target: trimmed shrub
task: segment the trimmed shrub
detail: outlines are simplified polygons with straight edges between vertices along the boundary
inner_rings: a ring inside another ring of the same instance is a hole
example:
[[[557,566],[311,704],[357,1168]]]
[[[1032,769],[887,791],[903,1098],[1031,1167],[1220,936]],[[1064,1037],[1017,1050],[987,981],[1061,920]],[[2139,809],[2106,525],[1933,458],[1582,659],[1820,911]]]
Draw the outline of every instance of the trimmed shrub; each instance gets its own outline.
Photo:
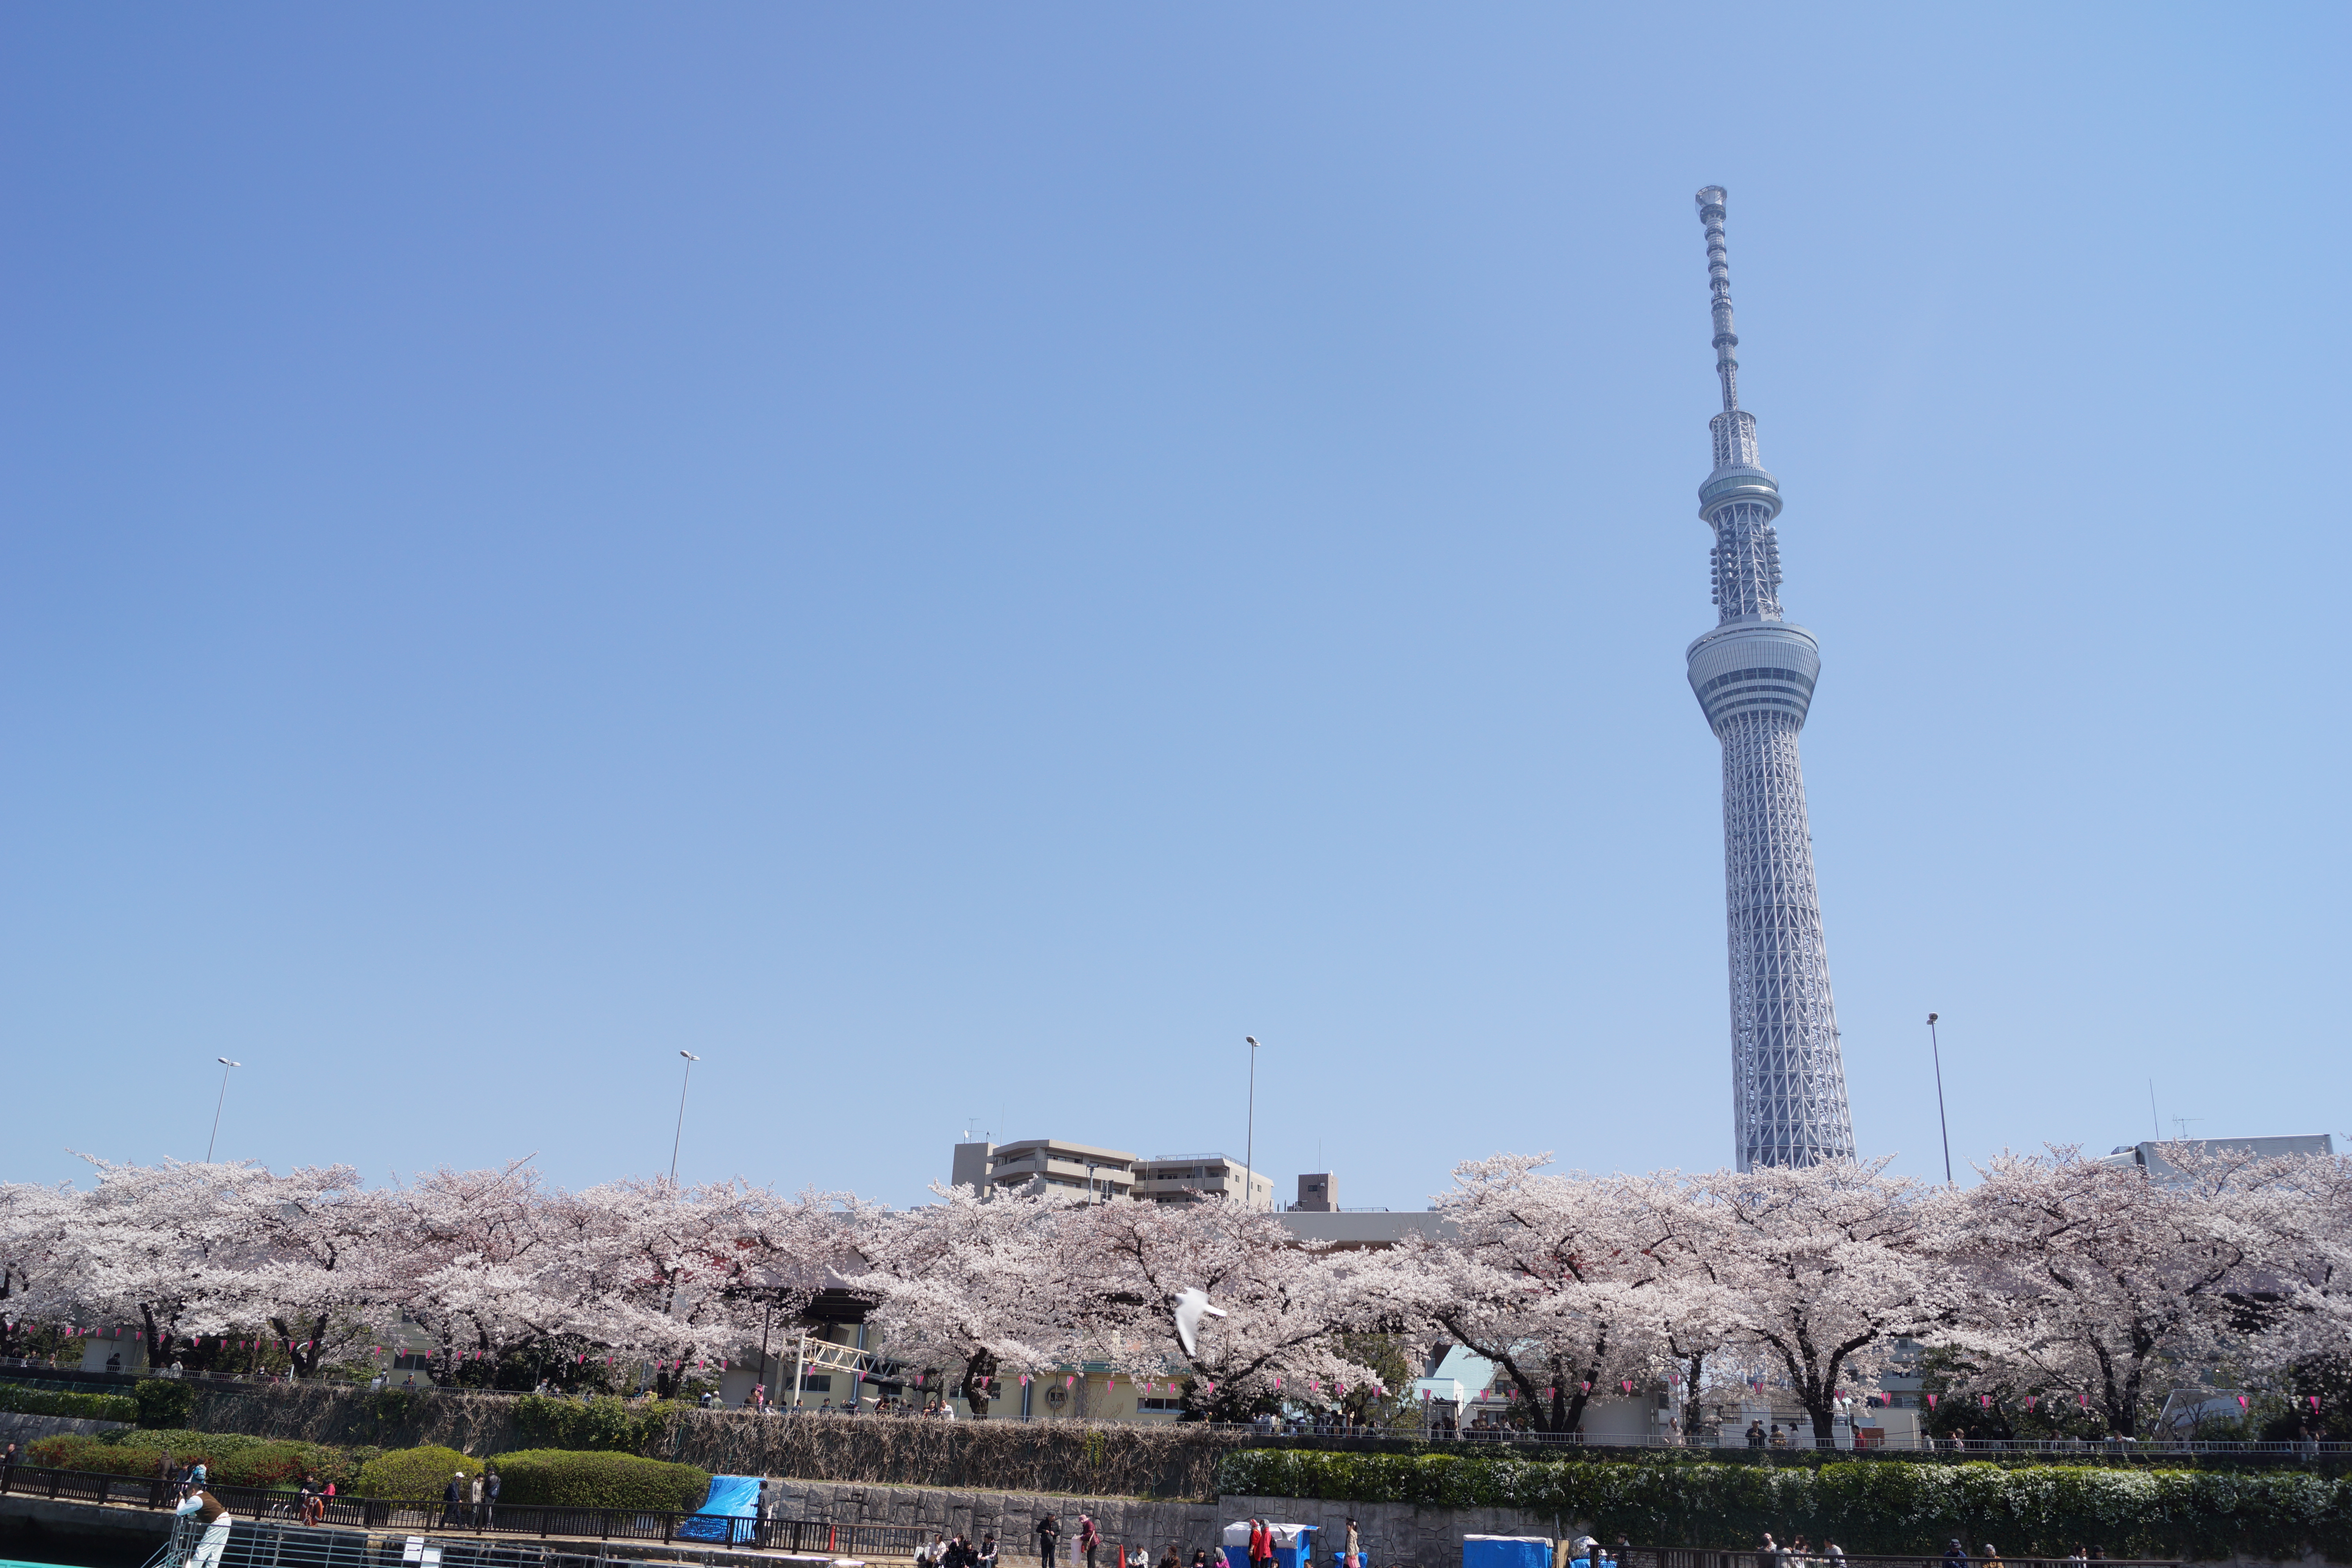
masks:
[[[1694,1463],[1672,1466],[1252,1449],[1227,1454],[1220,1469],[1222,1493],[1465,1508],[1500,1507],[1589,1522],[1604,1539],[1622,1533],[1642,1544],[1720,1548],[1745,1544],[1766,1530],[1832,1539],[1852,1552],[1932,1553],[1945,1539],[1995,1542],[2011,1555],[2063,1557],[2081,1546],[2102,1546],[2109,1556],[2210,1561],[2252,1556],[2294,1558],[2316,1551],[2335,1561],[2352,1561],[2352,1479],[2284,1469],[2260,1473],[2118,1469],[2087,1466],[1913,1465],[1866,1461],[1790,1468]]]
[[[161,1473],[164,1457],[169,1454],[174,1474],[191,1461],[205,1463],[210,1481],[235,1486],[271,1487],[296,1484],[308,1473],[347,1489],[356,1478],[358,1457],[352,1451],[291,1440],[143,1428],[92,1436],[61,1435],[35,1440],[27,1448],[28,1462],[50,1468],[127,1476],[153,1477]]]
[[[698,1468],[614,1453],[539,1449],[499,1455],[490,1463],[503,1478],[500,1502],[686,1513],[699,1507],[709,1493],[710,1475]]]
[[[50,1391],[0,1383],[0,1411],[130,1423],[139,1419],[139,1406],[131,1397],[105,1394]]]
[[[454,1473],[462,1472],[469,1479],[483,1472],[484,1462],[445,1447],[430,1446],[380,1453],[362,1467],[355,1489],[362,1497],[411,1500],[439,1500]]]
[[[180,1380],[147,1377],[134,1386],[131,1396],[137,1407],[137,1423],[140,1426],[163,1429],[184,1429],[194,1410],[195,1388]]]

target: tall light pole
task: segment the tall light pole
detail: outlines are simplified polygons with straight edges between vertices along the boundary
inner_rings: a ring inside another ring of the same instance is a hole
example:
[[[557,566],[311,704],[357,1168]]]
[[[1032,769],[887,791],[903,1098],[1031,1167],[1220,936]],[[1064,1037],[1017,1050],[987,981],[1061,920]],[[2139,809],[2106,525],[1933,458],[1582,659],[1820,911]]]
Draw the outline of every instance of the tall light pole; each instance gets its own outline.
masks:
[[[691,1064],[701,1059],[692,1052],[680,1049],[679,1054],[687,1062],[681,1087],[681,1095],[677,1129],[674,1137],[673,1157],[669,1173],[670,1180],[674,1184],[679,1145],[682,1136],[682,1123],[688,1087],[690,1083]]]
[[[212,1163],[218,1126],[230,1069],[240,1067],[241,1063],[224,1058],[217,1058],[218,1061],[224,1066],[223,1082],[216,1101],[215,1118],[207,1147],[206,1164]]]
[[[1948,1133],[1940,1074],[1940,1055],[1936,1028],[1938,1015],[1932,1012],[1927,1016],[1927,1022],[1931,1031],[1931,1050],[1933,1054],[1938,1102],[1939,1127],[1942,1131],[1943,1147],[1948,1185],[1953,1185],[1948,1142]]]
[[[1255,1059],[1260,1043],[1253,1037],[1245,1037],[1245,1043],[1250,1047],[1249,1092],[1245,1144],[1244,1207],[1254,1207],[1254,1110]]]

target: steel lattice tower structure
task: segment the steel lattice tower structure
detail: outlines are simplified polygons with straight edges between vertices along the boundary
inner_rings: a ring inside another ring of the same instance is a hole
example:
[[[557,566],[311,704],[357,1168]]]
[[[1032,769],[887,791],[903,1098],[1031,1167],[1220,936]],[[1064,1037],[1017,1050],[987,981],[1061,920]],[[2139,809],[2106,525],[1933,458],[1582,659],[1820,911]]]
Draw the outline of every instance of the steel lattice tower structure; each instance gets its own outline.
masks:
[[[1776,479],[1760,467],[1753,416],[1738,406],[1732,307],[1724,231],[1726,191],[1710,185],[1696,195],[1706,240],[1716,355],[1724,410],[1711,420],[1714,468],[1699,492],[1701,518],[1713,529],[1712,575],[1719,626],[1687,647],[1687,677],[1722,749],[1735,1131],[1738,1169],[1852,1160],[1854,1148],[1822,931],[1798,742],[1820,669],[1818,645],[1811,632],[1784,621],[1777,592],[1781,577],[1773,521],[1782,509]]]

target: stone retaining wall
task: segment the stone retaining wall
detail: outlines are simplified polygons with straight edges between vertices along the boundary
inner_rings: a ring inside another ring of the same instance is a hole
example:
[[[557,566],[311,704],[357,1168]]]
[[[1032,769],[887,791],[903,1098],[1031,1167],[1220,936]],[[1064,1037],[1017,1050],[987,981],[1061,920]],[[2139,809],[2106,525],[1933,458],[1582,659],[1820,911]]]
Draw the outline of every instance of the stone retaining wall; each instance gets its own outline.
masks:
[[[1217,1553],[1225,1524],[1253,1517],[1318,1527],[1317,1560],[1327,1566],[1342,1541],[1348,1518],[1356,1518],[1366,1550],[1376,1568],[1452,1568],[1460,1563],[1465,1534],[1559,1535],[1559,1522],[1507,1510],[1423,1509],[1403,1504],[1339,1503],[1310,1500],[1225,1496],[1211,1503],[1066,1494],[912,1488],[772,1479],[772,1506],[777,1516],[841,1524],[879,1524],[926,1527],[974,1539],[993,1531],[1002,1547],[1004,1568],[1030,1568],[1036,1563],[1034,1525],[1048,1511],[1056,1515],[1064,1530],[1062,1568],[1084,1568],[1071,1559],[1078,1513],[1094,1516],[1108,1547],[1142,1546],[1155,1563],[1171,1543],[1186,1563],[1197,1547]],[[1098,1568],[1113,1568],[1116,1559],[1108,1550],[1097,1557]]]
[[[928,1527],[949,1536],[960,1532],[975,1542],[990,1531],[998,1537],[1004,1568],[1032,1568],[1038,1563],[1034,1526],[1048,1512],[1058,1518],[1064,1533],[1061,1568],[1083,1568],[1083,1559],[1074,1559],[1077,1517],[1082,1511],[1095,1517],[1108,1548],[1142,1545],[1156,1563],[1163,1549],[1173,1542],[1187,1563],[1195,1547],[1215,1547],[1223,1521],[1216,1505],[1208,1502],[1021,1491],[974,1490],[777,1479],[769,1482],[773,1515],[837,1524],[877,1524]],[[1114,1568],[1116,1554],[1108,1550],[1097,1554],[1097,1568]]]
[[[34,1439],[59,1434],[93,1435],[127,1428],[131,1424],[107,1420],[0,1411],[0,1446],[12,1441],[22,1447]]]

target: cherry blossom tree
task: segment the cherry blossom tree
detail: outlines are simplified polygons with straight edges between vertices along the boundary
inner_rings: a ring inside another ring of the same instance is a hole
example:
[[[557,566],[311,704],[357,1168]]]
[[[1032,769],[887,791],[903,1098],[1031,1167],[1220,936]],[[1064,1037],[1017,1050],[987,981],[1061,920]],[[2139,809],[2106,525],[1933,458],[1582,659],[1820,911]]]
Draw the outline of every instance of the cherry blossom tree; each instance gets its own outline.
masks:
[[[1877,1374],[1899,1339],[1925,1332],[1948,1319],[1953,1295],[1948,1278],[1925,1265],[1938,1214],[1905,1180],[1886,1176],[1882,1162],[1716,1173],[1692,1184],[1692,1227],[1685,1244],[1700,1249],[1727,1296],[1731,1341],[1754,1345],[1776,1363],[1811,1419],[1817,1447],[1832,1446],[1837,1400],[1851,1383]]]
[[[352,1167],[298,1168],[281,1176],[250,1165],[215,1168],[209,1189],[220,1241],[215,1262],[221,1278],[217,1300],[221,1315],[256,1330],[266,1324],[285,1347],[296,1376],[314,1376],[327,1362],[351,1359],[370,1338],[369,1321],[385,1305],[393,1279],[388,1254],[394,1236],[385,1195],[365,1190]]]
[[[252,1256],[222,1191],[248,1173],[248,1166],[168,1162],[157,1166],[118,1164],[85,1155],[98,1175],[94,1188],[80,1197],[71,1219],[71,1234],[79,1257],[68,1291],[77,1312],[112,1322],[135,1323],[158,1357],[184,1340],[200,1341],[238,1327],[237,1307]]]
[[[44,1186],[27,1184],[0,1184],[0,1355],[21,1356],[29,1353],[31,1335],[37,1322],[69,1312],[83,1250],[74,1233],[74,1222],[84,1198],[70,1185]]]
[[[1570,1177],[1549,1173],[1549,1154],[1497,1156],[1456,1166],[1454,1189],[1439,1196],[1434,1209],[1453,1229],[1445,1240],[1408,1244],[1381,1263],[1387,1298],[1410,1306],[1415,1316],[1496,1365],[1523,1404],[1535,1431],[1576,1431],[1591,1400],[1654,1372],[1665,1349],[1662,1326],[1671,1309],[1669,1245],[1675,1237],[1664,1210],[1641,1179]]]
[[[872,1219],[859,1241],[866,1267],[845,1280],[849,1288],[875,1301],[872,1321],[893,1358],[931,1357],[956,1369],[959,1388],[975,1416],[986,1417],[1003,1367],[1039,1369],[1066,1359],[1076,1337],[1072,1299],[1059,1286],[1064,1246],[1058,1227],[1077,1205],[1053,1195],[993,1194],[984,1200],[967,1188],[932,1186],[940,1202]]]
[[[1337,1338],[1343,1330],[1393,1327],[1394,1310],[1366,1287],[1381,1274],[1362,1254],[1301,1246],[1276,1215],[1219,1200],[1171,1205],[1121,1201],[1068,1210],[1055,1229],[1062,1243],[1055,1268],[1076,1318],[1076,1346],[1085,1357],[1144,1382],[1169,1376],[1178,1383],[1189,1417],[1241,1421],[1282,1403],[1328,1404],[1341,1399],[1347,1387],[1378,1381],[1378,1373],[1343,1352]],[[1169,1303],[1186,1288],[1202,1289],[1226,1315],[1205,1321],[1195,1351],[1188,1356],[1176,1333]]]
[[[2148,1375],[2161,1363],[2208,1361],[2230,1346],[2233,1289],[2248,1286],[2265,1250],[2266,1226],[2240,1183],[2242,1163],[2190,1160],[2182,1180],[2157,1180],[2136,1163],[2086,1159],[2073,1146],[2052,1146],[2044,1156],[2004,1153],[1981,1169],[1983,1180],[1954,1201],[1939,1252],[1966,1288],[1941,1341],[1959,1354],[1960,1387],[2020,1375],[2039,1390],[2074,1395],[2119,1436],[2137,1436]]]

